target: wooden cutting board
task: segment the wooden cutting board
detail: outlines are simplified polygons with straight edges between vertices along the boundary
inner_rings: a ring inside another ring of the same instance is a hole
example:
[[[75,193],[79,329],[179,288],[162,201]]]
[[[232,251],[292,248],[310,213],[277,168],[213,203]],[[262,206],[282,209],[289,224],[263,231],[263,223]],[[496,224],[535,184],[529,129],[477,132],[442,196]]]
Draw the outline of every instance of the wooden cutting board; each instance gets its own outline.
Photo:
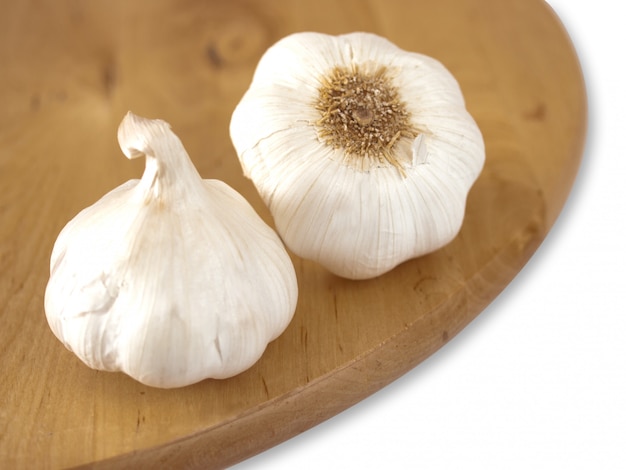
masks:
[[[60,0],[4,2],[0,26],[0,468],[64,467],[89,465],[93,468],[212,468],[233,464],[311,427],[368,396],[412,368],[449,341],[485,308],[525,264],[552,226],[570,190],[580,162],[586,127],[586,96],[579,62],[563,27],[549,7],[540,0],[369,0],[281,0],[84,2]],[[248,85],[259,57],[275,40],[302,29],[338,34],[362,29],[384,35],[403,48],[428,54],[442,61],[460,81],[469,108],[485,136],[487,157],[485,169],[470,193],[463,230],[451,244],[430,255],[405,263],[378,279],[356,282],[336,278],[315,264],[293,257],[301,293],[293,322],[256,365],[241,375],[223,381],[209,380],[182,389],[162,390],[146,387],[121,374],[91,371],[61,345],[48,328],[42,306],[51,248],[64,223],[122,181],[142,175],[143,161],[126,161],[117,145],[116,129],[126,110],[172,123],[203,177],[222,179],[243,194],[270,225],[271,217],[239,166],[228,135],[229,116]]]

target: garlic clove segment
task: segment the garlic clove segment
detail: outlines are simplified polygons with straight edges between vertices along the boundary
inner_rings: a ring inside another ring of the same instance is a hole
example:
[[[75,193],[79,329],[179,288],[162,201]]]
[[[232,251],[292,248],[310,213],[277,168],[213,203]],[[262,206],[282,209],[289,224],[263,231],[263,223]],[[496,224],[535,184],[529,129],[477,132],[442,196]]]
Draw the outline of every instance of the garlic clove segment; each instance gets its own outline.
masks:
[[[466,109],[464,99],[457,81],[441,63],[431,57],[402,50],[382,37],[367,33],[354,33],[337,36],[306,32],[287,36],[268,49],[259,62],[249,88],[233,112],[230,127],[230,135],[245,175],[251,179],[273,216],[277,230],[288,247],[299,256],[317,261],[337,275],[354,279],[372,278],[390,270],[403,261],[434,251],[451,241],[459,231],[464,217],[467,194],[480,173],[486,157],[481,131]]]
[[[258,360],[269,343],[283,332],[294,314],[298,293],[295,273],[291,260],[278,236],[258,215],[241,195],[221,181],[203,180],[194,167],[181,142],[165,121],[147,119],[128,113],[119,127],[118,140],[127,158],[146,157],[146,167],[142,178],[124,183],[78,214],[62,229],[52,251],[50,277],[45,294],[45,309],[48,322],[55,335],[90,368],[111,371],[122,371],[146,385],[164,388],[182,387],[208,378],[227,378],[246,370]]]

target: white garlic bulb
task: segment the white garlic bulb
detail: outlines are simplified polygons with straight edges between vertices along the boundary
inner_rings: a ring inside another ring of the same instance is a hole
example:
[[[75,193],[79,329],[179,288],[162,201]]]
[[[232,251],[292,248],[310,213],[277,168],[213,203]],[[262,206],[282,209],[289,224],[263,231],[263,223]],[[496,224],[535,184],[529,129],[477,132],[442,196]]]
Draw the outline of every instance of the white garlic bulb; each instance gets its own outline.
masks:
[[[181,142],[165,121],[145,119],[129,113],[119,126],[118,141],[127,158],[146,156],[146,168],[141,180],[131,180],[111,191],[94,204],[82,211],[63,228],[52,250],[50,278],[45,293],[45,310],[50,327],[56,336],[87,365],[95,369],[124,372],[146,385],[165,388],[180,387],[209,378],[226,378],[244,371],[259,359],[269,342],[281,334],[294,314],[297,297],[297,284],[293,265],[281,241],[241,195],[221,181],[203,180],[194,167]]]
[[[484,143],[478,126],[467,111],[459,85],[442,64],[430,57],[402,50],[387,40],[374,34],[358,33],[336,36],[314,33],[297,33],[283,39],[268,49],[259,62],[251,84],[232,115],[230,130],[231,138],[246,176],[251,179],[273,215],[277,230],[288,247],[299,256],[317,261],[336,274],[353,279],[371,278],[386,272],[402,262],[438,249],[453,239],[461,227],[468,193],[483,167],[485,156]]]

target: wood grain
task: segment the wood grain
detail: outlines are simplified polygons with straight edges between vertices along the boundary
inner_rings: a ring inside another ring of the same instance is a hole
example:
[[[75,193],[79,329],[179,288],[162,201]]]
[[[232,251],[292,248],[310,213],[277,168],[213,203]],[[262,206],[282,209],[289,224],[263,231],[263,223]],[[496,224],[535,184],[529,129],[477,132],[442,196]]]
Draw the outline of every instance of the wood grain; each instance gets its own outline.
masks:
[[[39,0],[3,3],[0,27],[0,468],[55,468],[83,466],[94,468],[217,468],[233,464],[305,430],[363,399],[421,362],[455,336],[511,281],[545,237],[566,199],[579,165],[586,130],[586,96],[579,64],[565,31],[551,10],[540,0],[443,0],[438,2],[389,0],[295,1],[280,0],[91,2]],[[123,375],[89,370],[57,341],[47,326],[42,306],[50,253],[59,230],[72,216],[114,187],[141,174],[143,162],[128,162],[117,147],[116,128],[126,111],[170,121],[204,178],[222,179],[243,194],[270,225],[272,221],[250,182],[243,177],[228,135],[229,116],[248,85],[258,58],[270,44],[287,34],[304,29],[335,34],[365,29],[385,36],[403,48],[428,54],[442,61],[460,81],[469,108],[484,134],[487,152],[486,168],[470,193],[463,230],[451,244],[433,254],[406,263],[376,280],[353,282],[334,277],[315,264],[294,257],[301,295],[293,322],[253,368],[238,376],[224,381],[209,380],[176,391],[147,388]]]

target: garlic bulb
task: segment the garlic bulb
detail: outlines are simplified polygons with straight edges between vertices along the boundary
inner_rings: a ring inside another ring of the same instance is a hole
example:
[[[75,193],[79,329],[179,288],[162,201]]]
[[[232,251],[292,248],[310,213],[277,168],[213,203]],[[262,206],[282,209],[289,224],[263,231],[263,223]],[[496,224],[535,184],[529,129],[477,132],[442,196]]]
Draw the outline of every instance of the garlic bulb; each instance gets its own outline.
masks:
[[[336,274],[353,279],[371,278],[386,272],[402,262],[440,248],[455,237],[462,223],[468,191],[480,173],[485,157],[482,135],[466,109],[461,91],[454,77],[435,59],[400,49],[389,41],[373,34],[358,33],[336,36],[314,33],[297,33],[283,39],[268,49],[258,64],[250,86],[232,114],[230,129],[231,138],[246,176],[251,179],[273,215],[277,229],[286,245],[299,256],[317,261]]]
[[[258,360],[269,342],[281,334],[294,314],[297,297],[297,282],[291,260],[276,233],[266,225],[242,196],[221,181],[201,179],[181,143],[165,121],[145,119],[129,113],[119,126],[118,141],[127,158],[146,156],[145,171],[141,180],[131,180],[111,191],[94,204],[82,211],[63,228],[52,250],[50,278],[45,293],[45,310],[50,327],[56,336],[87,365],[95,369],[124,372],[146,385],[165,388],[180,387],[209,378],[225,378],[242,372]]]

